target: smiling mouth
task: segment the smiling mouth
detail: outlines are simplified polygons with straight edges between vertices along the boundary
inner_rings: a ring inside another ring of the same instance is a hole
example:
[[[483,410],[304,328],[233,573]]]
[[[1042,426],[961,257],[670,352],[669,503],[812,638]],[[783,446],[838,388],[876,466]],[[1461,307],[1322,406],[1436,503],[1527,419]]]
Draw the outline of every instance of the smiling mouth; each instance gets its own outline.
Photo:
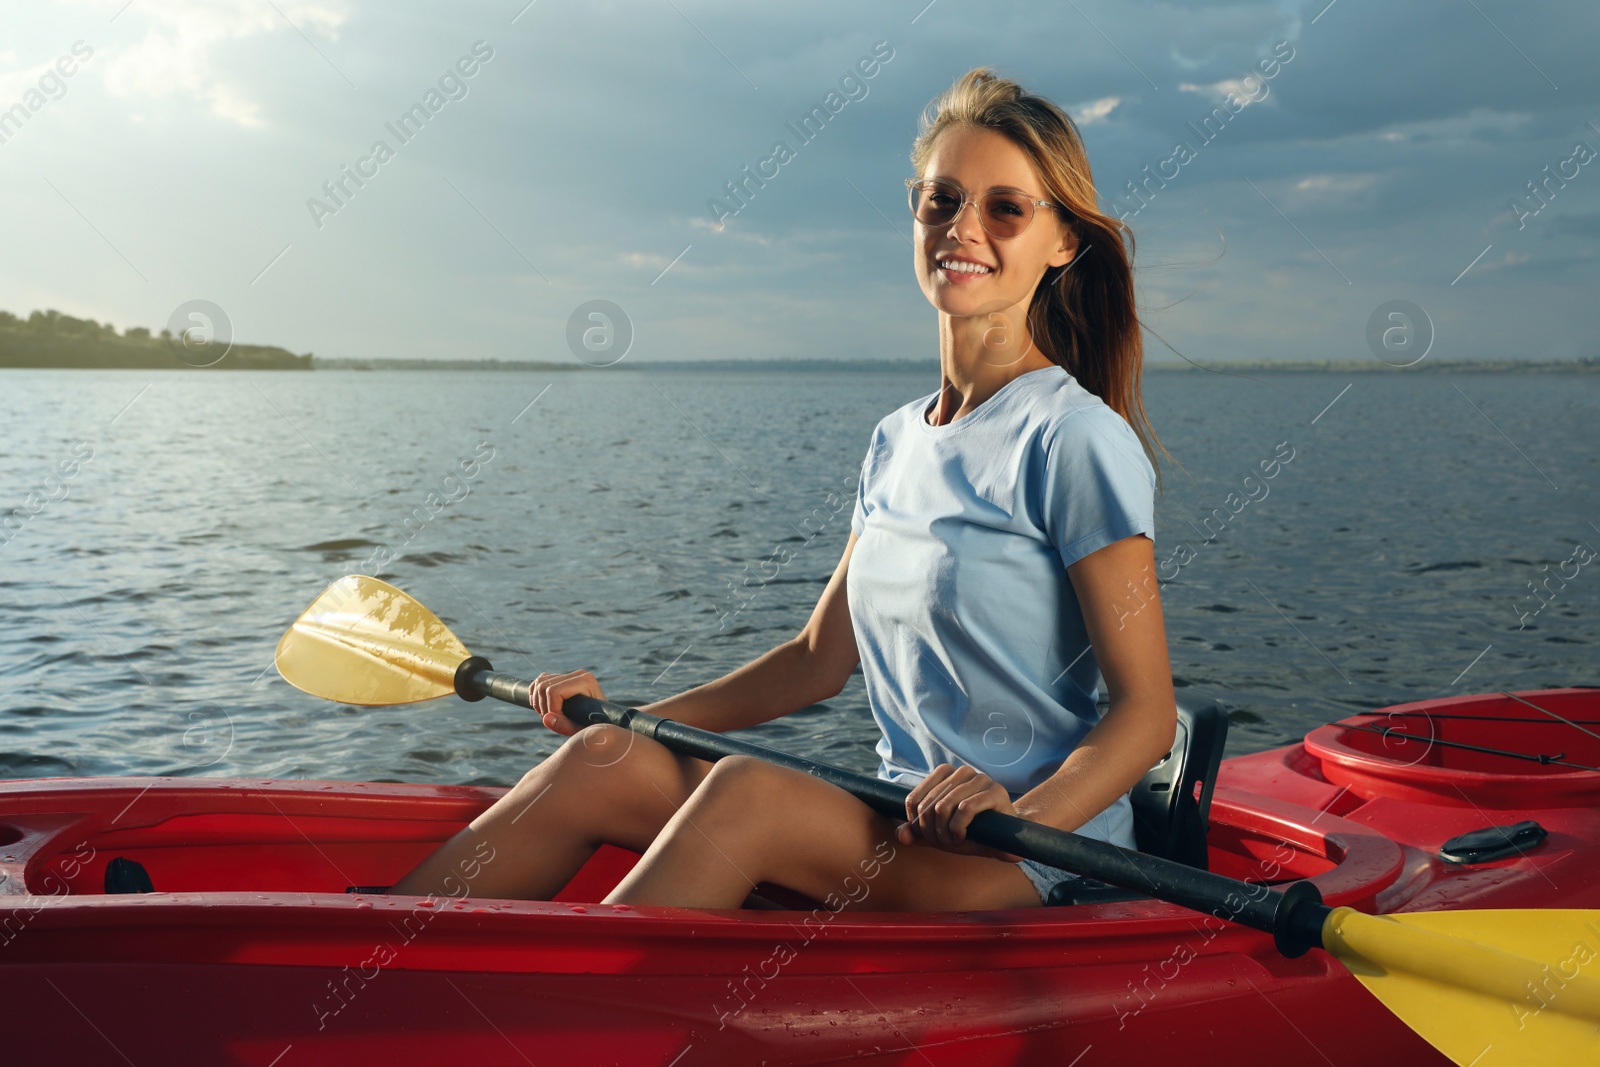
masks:
[[[954,260],[937,260],[936,264],[939,270],[943,272],[948,276],[967,277],[974,277],[987,275],[993,272],[991,268],[972,263],[968,261]]]

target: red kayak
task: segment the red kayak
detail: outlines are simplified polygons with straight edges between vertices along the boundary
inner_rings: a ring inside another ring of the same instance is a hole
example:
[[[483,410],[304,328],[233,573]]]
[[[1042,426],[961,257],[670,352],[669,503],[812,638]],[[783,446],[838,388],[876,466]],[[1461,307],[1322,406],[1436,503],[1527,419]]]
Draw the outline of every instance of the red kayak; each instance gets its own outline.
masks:
[[[346,889],[390,884],[503,792],[495,788],[242,779],[93,778],[0,782],[0,1023],[10,1062],[271,1065],[442,1064],[962,1064],[1313,1064],[1418,1066],[1447,1063],[1320,949],[1285,959],[1268,935],[1121,890],[1065,905],[1015,911],[909,914],[847,911],[840,902],[716,911],[596,905],[637,857],[605,847],[554,902],[390,896]],[[1300,744],[1223,761],[1210,799],[1206,862],[1214,873],[1278,885],[1309,878],[1327,903],[1369,912],[1600,907],[1600,689],[1568,688],[1432,700],[1385,708],[1313,730]]]

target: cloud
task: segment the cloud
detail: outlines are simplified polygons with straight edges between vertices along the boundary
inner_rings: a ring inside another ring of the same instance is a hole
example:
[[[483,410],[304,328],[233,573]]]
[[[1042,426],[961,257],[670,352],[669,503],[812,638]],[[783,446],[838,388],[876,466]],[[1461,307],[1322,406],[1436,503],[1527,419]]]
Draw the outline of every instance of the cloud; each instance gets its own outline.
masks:
[[[1067,110],[1075,123],[1081,126],[1093,124],[1105,120],[1122,101],[1123,97],[1109,96],[1071,107]]]
[[[1198,70],[1214,61],[1220,50],[1216,46],[1207,51],[1205,55],[1198,59],[1190,59],[1182,54],[1175,45],[1169,51],[1169,56],[1178,68],[1185,71]]]
[[[127,98],[161,99],[175,95],[207,102],[213,115],[246,127],[262,126],[261,107],[216,71],[215,56],[221,45],[266,32],[314,33],[334,42],[347,17],[343,12],[315,3],[270,5],[249,0],[170,0],[140,4],[121,17],[141,16],[151,23],[143,38],[125,47],[108,50],[110,57],[97,68],[109,94]],[[111,0],[102,6],[120,6],[122,0]]]
[[[1353,173],[1321,173],[1309,175],[1296,182],[1292,187],[1300,200],[1330,203],[1342,202],[1370,190],[1377,181],[1378,175],[1372,172]]]
[[[1265,100],[1270,92],[1269,83],[1258,75],[1252,74],[1242,78],[1230,78],[1207,84],[1179,83],[1179,91],[1213,96],[1221,102],[1231,96],[1236,97],[1241,105],[1240,110],[1250,105]]]
[[[1377,135],[1387,142],[1442,142],[1468,144],[1525,138],[1534,119],[1532,113],[1505,111],[1479,105],[1460,113],[1427,119],[1394,123]]]
[[[54,68],[55,59],[52,58],[33,66],[19,69],[0,71],[0,109],[11,106],[27,91],[39,88],[39,79]],[[9,50],[0,54],[0,62],[8,66],[15,63],[17,58],[15,52]]]
[[[210,87],[208,94],[211,105],[212,112],[220,117],[234,121],[243,126],[252,127],[261,125],[259,105],[236,95],[232,88],[223,84],[217,84]]]
[[[628,266],[638,268],[653,268],[658,270],[668,265],[671,261],[669,257],[653,253],[643,252],[627,252],[617,255],[617,260]]]

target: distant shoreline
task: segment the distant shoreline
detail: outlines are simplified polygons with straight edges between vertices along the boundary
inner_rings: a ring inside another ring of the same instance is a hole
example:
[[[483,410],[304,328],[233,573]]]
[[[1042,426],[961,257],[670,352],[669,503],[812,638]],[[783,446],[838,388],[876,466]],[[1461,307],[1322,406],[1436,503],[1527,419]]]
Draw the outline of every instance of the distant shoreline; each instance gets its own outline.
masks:
[[[619,363],[599,369],[575,360],[556,362],[505,360],[473,360],[339,359],[315,357],[312,365],[318,371],[460,371],[569,372],[603,370],[607,373],[644,371],[770,373],[790,371],[828,371],[838,373],[891,373],[925,371],[934,368],[934,360],[692,360]],[[1200,363],[1146,363],[1145,372],[1221,373],[1260,372],[1306,372],[1327,373],[1476,371],[1483,372],[1558,373],[1569,372],[1600,373],[1600,357],[1575,360],[1424,361],[1403,369],[1375,360],[1327,361],[1249,361]]]
[[[228,354],[214,366],[196,367],[178,360],[164,344],[126,345],[98,340],[87,347],[70,342],[19,352],[0,334],[0,370],[230,370],[317,371],[325,373],[390,372],[633,373],[781,373],[890,374],[930,372],[937,366],[933,360],[694,360],[621,363],[599,369],[577,361],[350,359],[299,356],[277,347],[234,344]],[[1427,361],[1402,369],[1376,361],[1287,361],[1217,362],[1198,364],[1146,363],[1146,374],[1216,374],[1243,376],[1259,373],[1600,373],[1600,358],[1558,361],[1463,360]]]
[[[223,353],[207,364],[184,360],[185,345],[164,329],[159,335],[140,327],[130,327],[119,334],[112,324],[76,318],[51,310],[34,312],[25,320],[0,310],[0,369],[62,369],[85,370],[126,369],[149,370],[257,370],[311,371],[314,354],[297,355],[281,347],[233,343],[223,346]]]
[[[933,356],[918,360],[737,360],[721,359],[618,362],[600,369],[575,358],[554,361],[483,359],[452,360],[432,359],[317,357],[312,352],[299,355],[277,346],[232,343],[213,363],[201,366],[183,359],[182,344],[165,330],[154,336],[149,329],[130,327],[119,334],[112,324],[78,319],[53,310],[32,312],[26,320],[0,310],[0,369],[270,370],[372,372],[399,371],[499,371],[543,373],[601,371],[608,374],[646,372],[687,373],[698,372],[765,373],[806,372],[883,374],[934,372],[937,363]],[[1257,373],[1360,373],[1383,372],[1600,373],[1600,356],[1572,360],[1425,360],[1403,368],[1376,360],[1326,360],[1146,362],[1143,370],[1152,373],[1247,375]]]

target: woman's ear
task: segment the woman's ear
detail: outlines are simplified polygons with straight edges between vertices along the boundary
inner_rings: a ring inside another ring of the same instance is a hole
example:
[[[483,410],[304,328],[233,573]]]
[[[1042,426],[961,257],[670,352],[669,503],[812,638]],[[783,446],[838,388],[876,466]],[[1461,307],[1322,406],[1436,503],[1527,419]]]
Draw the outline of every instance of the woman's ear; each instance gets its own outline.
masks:
[[[1048,261],[1050,266],[1064,266],[1070,263],[1076,258],[1080,242],[1075,229],[1071,224],[1063,224],[1063,234],[1060,246]]]

